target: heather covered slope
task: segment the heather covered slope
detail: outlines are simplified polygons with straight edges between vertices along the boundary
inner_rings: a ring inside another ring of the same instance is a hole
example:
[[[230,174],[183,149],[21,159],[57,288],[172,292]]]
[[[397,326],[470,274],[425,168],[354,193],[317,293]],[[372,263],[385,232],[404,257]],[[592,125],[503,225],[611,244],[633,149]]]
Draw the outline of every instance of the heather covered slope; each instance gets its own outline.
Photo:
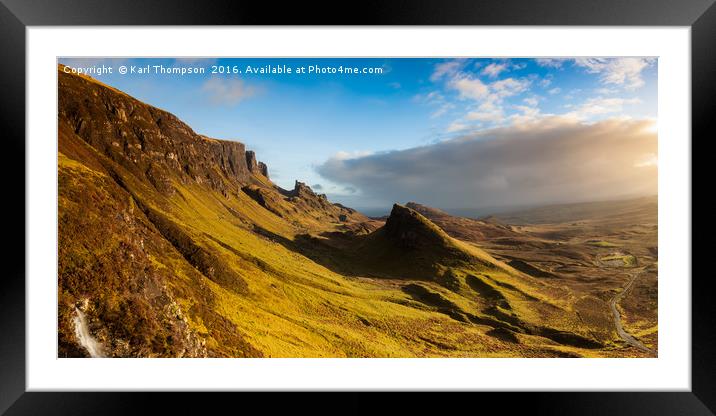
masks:
[[[97,342],[101,355],[115,357],[291,357],[556,356],[618,356],[635,354],[611,334],[594,334],[571,309],[570,294],[510,266],[473,244],[454,238],[415,210],[397,205],[385,224],[328,200],[297,180],[294,190],[284,190],[270,182],[270,169],[240,142],[214,139],[198,134],[172,114],[150,106],[90,78],[66,74],[59,67],[58,160],[58,233],[59,357],[88,356],[85,333]]]
[[[261,354],[243,341],[240,331],[212,307],[216,297],[209,286],[212,281],[234,294],[248,294],[248,284],[244,275],[259,275],[266,264],[252,255],[236,256],[220,238],[221,232],[236,231],[245,245],[249,243],[243,232],[265,244],[265,237],[250,230],[258,229],[278,235],[291,235],[299,229],[309,230],[321,221],[339,222],[339,216],[345,216],[345,224],[363,217],[353,211],[324,203],[324,198],[306,192],[283,200],[262,171],[251,169],[251,155],[241,143],[216,140],[197,135],[170,114],[144,104],[88,79],[59,72],[59,222],[60,336],[61,356],[77,353],[72,322],[75,303],[85,309],[97,337],[107,343],[106,350],[115,355],[204,355],[206,341],[210,342],[210,354],[238,356]],[[259,186],[276,195],[291,212],[286,221],[281,221],[241,190],[242,186]],[[323,204],[323,218],[305,207],[312,203]],[[212,338],[199,335],[209,323],[217,328]],[[192,311],[185,317],[182,310]]]

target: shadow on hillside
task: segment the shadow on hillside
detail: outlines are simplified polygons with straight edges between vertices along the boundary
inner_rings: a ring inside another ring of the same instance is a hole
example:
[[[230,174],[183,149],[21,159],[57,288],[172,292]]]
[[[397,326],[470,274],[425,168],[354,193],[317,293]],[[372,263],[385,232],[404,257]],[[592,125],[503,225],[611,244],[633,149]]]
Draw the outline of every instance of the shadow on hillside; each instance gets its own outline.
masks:
[[[308,234],[298,234],[293,241],[254,224],[254,232],[274,242],[282,245],[289,250],[305,256],[316,263],[336,273],[348,276],[381,277],[363,261],[353,254],[354,249],[360,245],[365,235],[356,236],[338,232],[323,232],[319,237]]]

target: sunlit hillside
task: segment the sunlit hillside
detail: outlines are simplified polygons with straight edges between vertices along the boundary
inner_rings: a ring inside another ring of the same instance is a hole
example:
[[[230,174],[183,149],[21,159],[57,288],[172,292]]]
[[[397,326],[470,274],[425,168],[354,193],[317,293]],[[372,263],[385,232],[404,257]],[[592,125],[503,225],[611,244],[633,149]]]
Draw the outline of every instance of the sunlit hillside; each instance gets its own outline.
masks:
[[[281,189],[270,180],[271,170],[240,142],[203,137],[174,116],[91,79],[65,73],[60,68],[58,130],[59,356],[162,357],[625,357],[654,355],[653,349],[636,347],[619,336],[608,301],[625,286],[628,275],[655,267],[657,253],[630,249],[631,240],[603,235],[607,227],[592,223],[593,236],[572,235],[563,225],[512,225],[436,215],[417,205],[395,205],[386,221],[372,219],[352,209],[332,202],[297,180],[294,189]],[[619,305],[626,329],[652,347],[656,335],[655,310],[630,307],[626,297]],[[585,290],[591,275],[574,281],[578,266],[595,265],[589,272],[608,269],[599,292]],[[580,250],[570,250],[566,240],[580,244]],[[640,282],[634,288],[648,291]],[[545,259],[547,247],[553,258]]]

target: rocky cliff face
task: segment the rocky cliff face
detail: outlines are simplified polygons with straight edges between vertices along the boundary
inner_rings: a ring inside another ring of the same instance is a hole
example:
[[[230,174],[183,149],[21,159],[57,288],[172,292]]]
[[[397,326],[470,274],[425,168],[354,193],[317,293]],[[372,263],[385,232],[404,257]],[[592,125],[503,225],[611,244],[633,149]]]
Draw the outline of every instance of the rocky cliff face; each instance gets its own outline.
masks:
[[[59,108],[58,121],[102,154],[140,178],[146,178],[162,193],[172,193],[172,180],[205,184],[222,193],[238,189],[237,183],[251,183],[253,174],[262,173],[253,151],[246,151],[244,144],[234,141],[213,139],[196,133],[187,125],[170,113],[145,104],[125,94],[100,84],[92,79],[64,73],[61,69],[58,73],[58,104]]]

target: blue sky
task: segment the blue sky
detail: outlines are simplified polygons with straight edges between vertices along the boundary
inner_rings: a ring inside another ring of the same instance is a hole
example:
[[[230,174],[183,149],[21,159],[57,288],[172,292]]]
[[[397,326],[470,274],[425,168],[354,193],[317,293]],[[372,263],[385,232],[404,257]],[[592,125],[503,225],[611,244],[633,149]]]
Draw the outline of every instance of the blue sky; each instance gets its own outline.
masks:
[[[657,115],[657,60],[648,58],[508,59],[398,59],[386,58],[364,59],[349,58],[335,59],[122,59],[66,58],[59,62],[78,68],[106,65],[113,67],[113,74],[90,75],[147,103],[172,112],[198,132],[211,137],[241,141],[267,164],[274,183],[290,189],[296,179],[318,187],[332,199],[360,208],[375,208],[390,204],[386,196],[372,195],[369,182],[351,180],[351,171],[337,173],[326,166],[349,169],[359,161],[418,148],[432,149],[437,145],[470,137],[483,137],[485,133],[554,120],[573,123],[586,128],[610,120],[655,120]],[[203,67],[207,73],[190,75],[144,74],[118,74],[119,65],[141,67],[148,64],[168,67]],[[377,68],[370,74],[296,73],[295,68],[322,67]],[[285,65],[294,71],[290,74],[247,74],[247,67],[262,68],[268,65],[274,68]],[[240,73],[210,74],[212,65],[237,69]]]

